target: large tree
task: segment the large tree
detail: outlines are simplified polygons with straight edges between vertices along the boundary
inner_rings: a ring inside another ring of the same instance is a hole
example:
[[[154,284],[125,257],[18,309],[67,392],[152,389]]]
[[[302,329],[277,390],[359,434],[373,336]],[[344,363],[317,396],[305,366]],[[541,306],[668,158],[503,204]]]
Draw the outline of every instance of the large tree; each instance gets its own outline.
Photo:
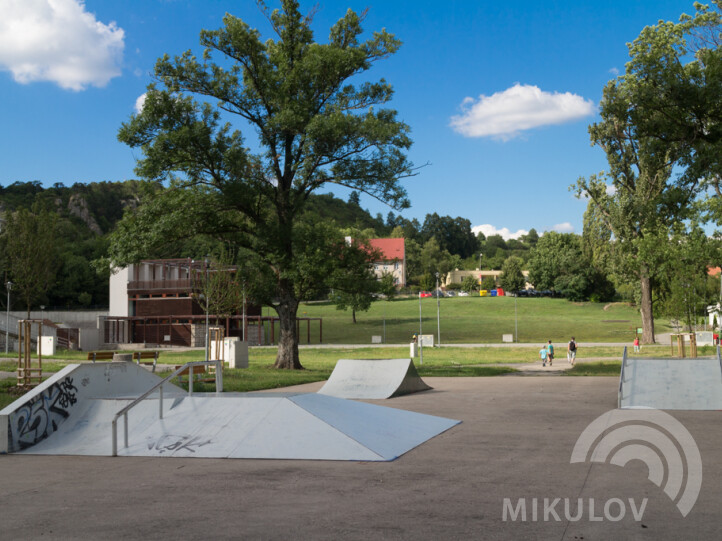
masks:
[[[32,211],[22,208],[15,212],[7,212],[5,216],[5,224],[2,237],[9,276],[15,296],[20,298],[24,304],[29,318],[33,303],[43,300],[55,279],[58,267],[58,254],[56,245],[55,226],[57,222],[57,215],[35,205]]]
[[[205,50],[201,61],[190,51],[172,59],[165,55],[155,66],[156,83],[149,86],[142,111],[122,126],[118,139],[143,151],[136,172],[148,180],[167,180],[170,188],[157,193],[133,216],[129,216],[117,234],[111,253],[115,263],[126,263],[141,256],[139,246],[148,246],[186,235],[208,234],[247,250],[257,267],[255,298],[273,306],[281,323],[276,368],[300,368],[296,316],[299,303],[311,289],[325,286],[326,265],[317,270],[310,265],[340,253],[321,223],[301,220],[304,206],[311,193],[332,182],[364,193],[399,209],[409,206],[400,178],[413,174],[405,153],[411,144],[407,126],[397,120],[395,111],[383,107],[392,97],[392,87],[383,80],[372,82],[364,74],[374,63],[396,52],[401,43],[384,29],[362,41],[362,17],[350,10],[331,28],[327,43],[314,42],[311,16],[301,14],[297,0],[281,0],[281,10],[270,11],[259,1],[278,39],[262,40],[260,32],[234,16],[226,15],[222,29],[201,32],[200,41]],[[248,127],[256,139],[253,152],[245,143],[240,130]]]
[[[600,107],[601,120],[589,128],[592,143],[601,147],[607,155],[608,173],[580,179],[574,187],[579,196],[588,197],[596,213],[613,235],[615,266],[619,274],[637,281],[641,290],[640,307],[644,343],[654,343],[653,287],[659,260],[672,228],[690,218],[695,209],[693,203],[703,186],[704,173],[709,170],[709,152],[700,152],[699,136],[717,131],[720,127],[709,121],[705,108],[714,102],[719,109],[719,92],[715,92],[717,75],[711,78],[719,64],[708,73],[705,58],[714,58],[699,48],[694,36],[715,22],[705,8],[697,4],[698,13],[694,18],[683,16],[679,23],[663,22],[645,28],[629,47],[631,59],[624,74],[606,85]],[[674,166],[684,166],[683,172],[675,173]]]

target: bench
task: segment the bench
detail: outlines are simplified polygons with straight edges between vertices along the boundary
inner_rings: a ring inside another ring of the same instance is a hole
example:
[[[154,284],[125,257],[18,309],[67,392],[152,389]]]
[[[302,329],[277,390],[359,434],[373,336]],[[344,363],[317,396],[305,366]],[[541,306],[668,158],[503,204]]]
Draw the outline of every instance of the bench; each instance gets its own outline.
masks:
[[[87,356],[87,360],[94,362],[102,360],[113,360],[114,352],[112,351],[95,351],[93,352],[88,352]]]
[[[156,372],[156,367],[159,355],[159,351],[144,351],[140,352],[133,352],[133,359],[137,364],[141,365],[152,366],[152,372]]]
[[[211,375],[214,377],[209,377],[209,373],[206,365],[200,365],[198,366],[193,366],[193,372],[194,382],[202,382],[207,383],[216,382],[215,375]],[[190,371],[191,367],[187,367],[187,368],[178,374],[177,375],[180,382],[188,382],[188,378],[190,377]],[[178,365],[174,367],[174,371],[180,369],[183,365]],[[185,376],[186,380],[183,380],[183,376]]]

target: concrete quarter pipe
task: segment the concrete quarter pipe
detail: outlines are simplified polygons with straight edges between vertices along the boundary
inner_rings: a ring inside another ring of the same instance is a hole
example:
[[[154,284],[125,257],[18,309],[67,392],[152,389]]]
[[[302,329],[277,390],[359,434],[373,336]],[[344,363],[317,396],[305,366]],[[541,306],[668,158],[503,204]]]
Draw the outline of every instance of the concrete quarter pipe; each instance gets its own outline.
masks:
[[[326,383],[317,393],[348,399],[385,399],[402,395],[432,389],[419,376],[412,359],[384,359],[372,360],[342,359],[338,361],[331,375]]]

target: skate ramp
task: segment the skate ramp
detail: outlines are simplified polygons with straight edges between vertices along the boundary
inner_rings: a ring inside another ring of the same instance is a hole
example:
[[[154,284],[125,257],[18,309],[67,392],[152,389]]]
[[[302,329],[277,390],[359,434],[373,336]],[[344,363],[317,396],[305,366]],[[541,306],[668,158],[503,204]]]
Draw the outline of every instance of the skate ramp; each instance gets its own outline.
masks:
[[[123,445],[123,421],[118,421],[118,456],[341,460],[364,461],[390,461],[459,423],[455,420],[315,394],[252,393],[209,396],[193,395],[164,400],[164,417],[159,419],[157,398],[145,400],[129,412],[129,436],[127,449]],[[122,399],[90,399],[72,419],[62,425],[50,437],[21,451],[22,454],[107,456],[112,454],[111,421],[116,412],[130,401]]]
[[[110,362],[104,363],[70,364],[0,411],[0,452],[15,452],[36,445],[59,430],[70,420],[76,420],[86,415],[93,400],[99,398],[111,399],[112,403],[117,400],[137,397],[161,381],[160,377],[133,363],[127,362]],[[186,392],[169,382],[163,385],[165,396],[182,396]]]
[[[326,384],[317,392],[325,395],[350,399],[385,399],[402,395],[432,389],[419,376],[412,359],[386,359],[370,360],[342,359],[338,361]]]
[[[619,407],[623,409],[640,408],[649,408],[667,410],[722,410],[722,368],[718,359],[674,359],[626,358],[623,363],[620,385]]]

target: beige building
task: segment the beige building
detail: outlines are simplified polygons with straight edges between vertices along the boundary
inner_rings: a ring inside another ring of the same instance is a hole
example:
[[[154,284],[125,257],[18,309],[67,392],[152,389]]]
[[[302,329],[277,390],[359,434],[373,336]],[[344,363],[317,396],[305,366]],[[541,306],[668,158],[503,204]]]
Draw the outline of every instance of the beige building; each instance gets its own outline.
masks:
[[[499,278],[504,272],[497,270],[481,270],[477,269],[473,270],[462,270],[456,269],[456,270],[448,272],[443,286],[447,286],[452,283],[461,283],[466,277],[471,276],[475,278],[479,283],[486,278],[493,278],[498,284]],[[522,272],[525,278],[528,278],[529,271],[523,270]],[[525,288],[529,289],[533,286],[527,281]]]

